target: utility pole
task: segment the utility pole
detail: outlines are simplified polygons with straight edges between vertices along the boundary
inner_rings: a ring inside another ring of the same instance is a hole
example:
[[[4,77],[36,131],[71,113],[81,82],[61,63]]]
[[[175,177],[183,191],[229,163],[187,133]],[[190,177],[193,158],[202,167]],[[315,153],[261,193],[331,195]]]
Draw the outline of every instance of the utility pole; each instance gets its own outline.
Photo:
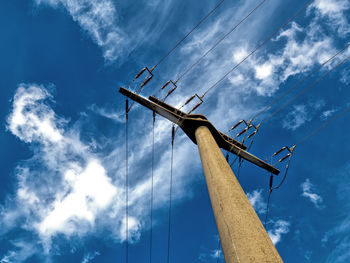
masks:
[[[189,115],[163,102],[152,96],[147,99],[136,94],[124,88],[120,88],[119,92],[171,121],[179,126],[198,147],[214,214],[226,263],[278,263],[283,262],[281,258],[240,185],[233,173],[225,158],[220,150],[222,148],[276,175],[281,171],[245,151],[246,146],[215,129],[215,128],[203,115],[195,114]]]

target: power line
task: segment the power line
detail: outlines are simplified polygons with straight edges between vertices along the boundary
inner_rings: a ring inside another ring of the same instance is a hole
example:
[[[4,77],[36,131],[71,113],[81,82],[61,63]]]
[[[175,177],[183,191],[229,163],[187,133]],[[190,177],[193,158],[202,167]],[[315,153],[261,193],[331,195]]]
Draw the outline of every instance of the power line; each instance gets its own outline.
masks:
[[[350,44],[347,44],[346,46],[339,51],[334,55],[328,59],[318,67],[306,76],[295,85],[294,86],[290,88],[280,96],[272,102],[269,104],[263,109],[254,115],[251,119],[252,121],[260,115],[266,111],[272,106],[283,98],[292,91],[296,89],[298,87],[313,75],[321,69],[327,64],[340,54],[347,48],[350,46]]]
[[[151,202],[150,225],[150,263],[152,263],[152,255],[153,237],[153,210],[154,184],[154,162],[155,144],[155,112],[153,112],[153,119],[152,138],[152,163],[151,182]]]
[[[172,194],[173,176],[173,166],[174,152],[174,148],[175,130],[175,125],[173,125],[172,128],[171,150],[171,165],[170,178],[169,197],[169,213],[168,232],[168,246],[167,263],[171,262],[170,261],[170,251],[171,233],[171,225],[172,207]]]
[[[213,8],[205,17],[201,19],[199,23],[186,34],[179,42],[164,55],[153,67],[150,71],[152,72],[156,67],[160,64],[176,49],[187,37],[193,33],[193,31],[197,29],[208,17],[210,17],[213,12],[215,12],[215,10],[219,8],[219,6],[225,1],[223,0],[221,1],[220,1],[218,5]]]
[[[247,15],[241,20],[240,20],[238,24],[237,24],[232,28],[217,42],[194,63],[182,73],[174,83],[176,84],[179,81],[192,70],[195,66],[199,64],[202,59],[204,58],[212,51],[225,39],[236,29],[246,20],[258,9],[268,0],[263,0]]]
[[[287,106],[294,101],[299,97],[312,88],[317,84],[331,73],[340,66],[347,62],[350,58],[350,56],[348,56],[336,65],[336,66],[329,70],[315,81],[309,86],[308,86],[303,89],[295,96],[275,111],[269,116],[262,121],[261,124],[262,124],[269,120],[275,115]]]
[[[215,87],[244,62],[250,57],[254,54],[263,46],[274,37],[287,25],[291,22],[297,17],[308,7],[316,0],[311,0],[301,9],[293,16],[279,28],[266,39],[253,50],[243,59],[230,70],[222,77],[215,83],[204,92],[201,96],[202,100],[206,95],[207,93]]]
[[[126,165],[125,185],[125,209],[126,217],[125,221],[126,239],[126,263],[128,263],[129,247],[128,241],[129,237],[128,221],[128,186],[129,182],[128,173],[128,121],[129,103],[127,98],[126,101],[125,107],[126,125]]]
[[[295,147],[298,146],[306,141],[326,127],[339,118],[349,111],[350,111],[350,107],[345,108],[342,112],[335,116],[331,119],[312,132],[301,140],[295,145]]]

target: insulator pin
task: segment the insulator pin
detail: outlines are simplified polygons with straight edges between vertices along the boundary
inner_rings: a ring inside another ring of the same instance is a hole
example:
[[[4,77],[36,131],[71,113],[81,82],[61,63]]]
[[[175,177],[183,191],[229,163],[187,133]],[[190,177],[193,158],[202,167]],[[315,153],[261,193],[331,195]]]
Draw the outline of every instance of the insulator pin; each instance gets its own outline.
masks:
[[[175,91],[177,87],[175,87],[169,91],[166,95],[164,99],[164,100],[169,96]]]
[[[135,77],[135,79],[137,79],[146,71],[147,67],[143,68]]]
[[[277,155],[286,149],[288,148],[286,147],[284,147],[282,148],[273,154],[272,156],[276,156]]]
[[[257,132],[257,130],[254,131],[254,132],[250,134],[247,138],[249,139],[254,136]]]
[[[171,81],[170,80],[166,82],[161,88],[162,90],[169,85]]]
[[[193,109],[188,113],[190,113],[196,110],[203,102],[201,102],[199,103],[193,107]]]
[[[150,75],[141,85],[141,87],[144,87],[153,77],[153,75]]]
[[[240,120],[240,121],[233,126],[232,126],[231,130],[234,130],[236,128],[241,124],[243,124],[241,123],[245,120]]]
[[[190,97],[184,104],[184,106],[191,102],[196,96],[197,95],[194,95]]]
[[[251,125],[247,127],[246,128],[236,135],[236,137],[239,137],[246,132],[253,126]]]
[[[292,153],[287,154],[286,156],[279,160],[279,163],[283,162],[285,160],[292,155],[291,154]]]

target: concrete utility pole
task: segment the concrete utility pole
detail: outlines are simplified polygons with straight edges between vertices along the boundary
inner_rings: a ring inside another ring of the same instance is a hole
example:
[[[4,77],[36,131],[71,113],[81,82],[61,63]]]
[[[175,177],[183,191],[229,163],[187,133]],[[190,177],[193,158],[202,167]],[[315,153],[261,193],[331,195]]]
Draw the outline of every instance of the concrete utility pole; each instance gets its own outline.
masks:
[[[245,151],[246,147],[239,142],[216,130],[214,126],[202,115],[189,115],[153,97],[146,99],[121,87],[119,92],[180,126],[193,142],[197,144],[199,150],[207,185],[214,214],[226,263],[278,263],[283,262],[281,258],[254,210],[222,153],[219,148],[227,150],[248,161],[274,174],[278,175],[280,171],[256,157]]]

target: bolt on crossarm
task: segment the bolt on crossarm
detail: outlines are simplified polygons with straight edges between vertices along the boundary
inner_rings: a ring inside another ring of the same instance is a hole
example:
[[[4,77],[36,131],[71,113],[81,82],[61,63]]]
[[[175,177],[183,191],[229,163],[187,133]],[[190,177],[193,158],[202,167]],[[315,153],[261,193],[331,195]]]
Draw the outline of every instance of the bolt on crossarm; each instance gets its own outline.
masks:
[[[119,92],[171,121],[179,126],[198,147],[214,214],[226,263],[278,263],[283,262],[281,258],[236,178],[220,149],[221,148],[230,152],[276,175],[280,172],[279,170],[256,157],[246,151],[246,146],[224,134],[217,130],[203,115],[193,114],[189,115],[153,97],[147,99],[129,91],[121,87]]]

